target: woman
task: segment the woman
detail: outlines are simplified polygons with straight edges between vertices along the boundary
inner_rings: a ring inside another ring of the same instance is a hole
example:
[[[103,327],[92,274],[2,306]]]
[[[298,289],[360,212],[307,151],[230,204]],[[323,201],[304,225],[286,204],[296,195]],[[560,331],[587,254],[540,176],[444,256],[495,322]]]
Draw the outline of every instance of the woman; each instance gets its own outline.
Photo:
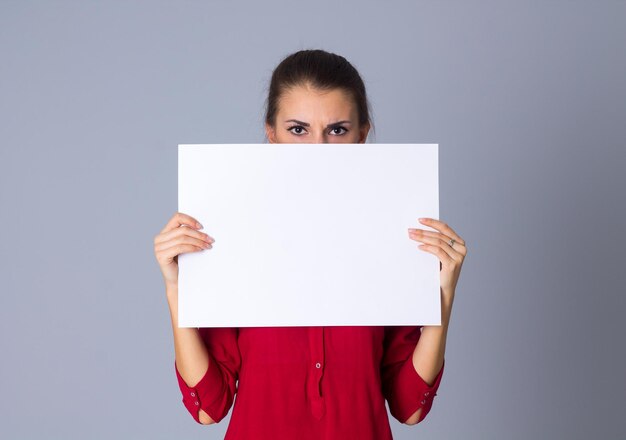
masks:
[[[390,413],[400,422],[412,425],[421,422],[430,410],[443,373],[446,338],[456,286],[466,251],[464,240],[447,225],[436,219],[419,219],[423,223],[439,232],[410,227],[407,238],[422,244],[417,247],[440,258],[442,326],[374,326],[219,328],[178,328],[177,295],[178,266],[177,254],[211,249],[215,240],[204,232],[196,219],[182,213],[175,213],[155,239],[155,253],[164,277],[175,342],[175,370],[185,406],[198,423],[209,424],[221,421],[235,403],[225,439],[392,439],[385,401],[389,404]],[[359,74],[344,57],[320,50],[302,50],[285,58],[273,72],[268,95],[265,122],[266,137],[270,143],[365,143],[371,125],[365,88]]]

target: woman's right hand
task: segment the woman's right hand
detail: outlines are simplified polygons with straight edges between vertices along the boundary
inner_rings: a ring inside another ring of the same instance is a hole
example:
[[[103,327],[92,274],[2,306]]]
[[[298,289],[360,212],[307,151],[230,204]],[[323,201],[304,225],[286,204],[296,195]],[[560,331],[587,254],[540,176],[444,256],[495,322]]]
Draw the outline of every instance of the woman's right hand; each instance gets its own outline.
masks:
[[[154,247],[155,255],[160,267],[166,286],[173,286],[178,287],[178,255],[187,252],[195,252],[212,248],[213,238],[197,230],[204,228],[195,218],[177,211],[170,219],[162,230],[154,238]]]

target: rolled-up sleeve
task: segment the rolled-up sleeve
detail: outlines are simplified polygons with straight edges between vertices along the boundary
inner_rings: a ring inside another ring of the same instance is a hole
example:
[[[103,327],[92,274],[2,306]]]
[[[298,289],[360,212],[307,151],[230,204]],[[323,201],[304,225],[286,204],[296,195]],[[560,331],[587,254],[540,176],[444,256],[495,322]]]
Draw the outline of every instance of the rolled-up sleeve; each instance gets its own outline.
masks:
[[[228,413],[232,406],[237,389],[237,384],[241,363],[241,358],[238,346],[238,328],[199,328],[200,334],[207,348],[209,356],[209,365],[205,374],[195,386],[189,386],[181,376],[175,360],[174,365],[180,390],[182,394],[182,402],[197,423],[201,423],[199,417],[199,409],[203,410],[218,424]]]
[[[381,376],[384,395],[388,403],[390,412],[394,418],[403,423],[420,408],[422,409],[418,423],[424,419],[432,407],[434,397],[437,393],[442,377],[445,364],[445,360],[432,385],[428,384],[417,372],[413,364],[413,353],[421,334],[421,326],[391,326],[385,328],[383,360],[381,366]]]

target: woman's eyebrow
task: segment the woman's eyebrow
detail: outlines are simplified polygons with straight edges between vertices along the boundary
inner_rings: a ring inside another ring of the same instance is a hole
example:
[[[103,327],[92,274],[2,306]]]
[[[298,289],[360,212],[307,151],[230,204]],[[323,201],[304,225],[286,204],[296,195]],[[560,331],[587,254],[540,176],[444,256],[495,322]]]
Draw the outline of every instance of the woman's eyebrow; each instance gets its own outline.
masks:
[[[344,120],[333,123],[327,125],[327,128],[331,128],[344,123],[351,123],[351,121],[347,120]],[[291,120],[287,120],[284,122],[293,122],[303,126],[308,127],[311,125],[305,122],[293,119],[289,119]]]

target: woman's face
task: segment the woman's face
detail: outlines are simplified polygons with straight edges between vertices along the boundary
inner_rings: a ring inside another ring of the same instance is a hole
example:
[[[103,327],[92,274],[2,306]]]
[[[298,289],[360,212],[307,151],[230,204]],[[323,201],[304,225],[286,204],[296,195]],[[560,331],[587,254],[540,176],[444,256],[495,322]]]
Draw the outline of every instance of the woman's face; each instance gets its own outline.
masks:
[[[299,86],[284,93],[279,100],[276,118],[276,127],[272,127],[266,124],[266,135],[270,143],[364,143],[370,128],[368,124],[359,127],[357,108],[348,94],[341,89],[334,89],[330,91],[322,91],[305,86]]]

